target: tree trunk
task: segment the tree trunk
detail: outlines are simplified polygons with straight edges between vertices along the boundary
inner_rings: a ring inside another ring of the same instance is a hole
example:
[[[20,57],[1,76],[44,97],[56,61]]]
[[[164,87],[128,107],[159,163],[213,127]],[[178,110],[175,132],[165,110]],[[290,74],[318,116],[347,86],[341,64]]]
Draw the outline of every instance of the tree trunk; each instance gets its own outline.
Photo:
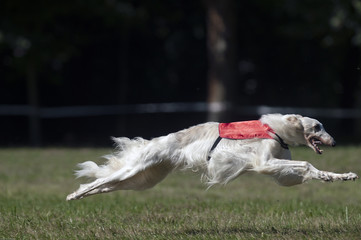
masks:
[[[236,101],[237,79],[236,39],[235,34],[236,21],[235,16],[235,6],[234,1],[208,0],[203,2],[205,3],[207,12],[207,37],[208,59],[208,103],[212,106],[207,117],[209,121],[225,121],[231,117],[230,112],[233,103]]]

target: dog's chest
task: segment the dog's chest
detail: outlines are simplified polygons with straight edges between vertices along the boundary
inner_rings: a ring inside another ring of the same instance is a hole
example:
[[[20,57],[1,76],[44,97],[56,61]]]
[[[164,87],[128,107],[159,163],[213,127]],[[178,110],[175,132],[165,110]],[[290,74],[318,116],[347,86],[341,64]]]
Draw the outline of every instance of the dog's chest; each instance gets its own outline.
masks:
[[[277,146],[277,150],[276,148],[273,155],[274,158],[283,159],[291,160],[291,152],[288,150],[278,147]]]

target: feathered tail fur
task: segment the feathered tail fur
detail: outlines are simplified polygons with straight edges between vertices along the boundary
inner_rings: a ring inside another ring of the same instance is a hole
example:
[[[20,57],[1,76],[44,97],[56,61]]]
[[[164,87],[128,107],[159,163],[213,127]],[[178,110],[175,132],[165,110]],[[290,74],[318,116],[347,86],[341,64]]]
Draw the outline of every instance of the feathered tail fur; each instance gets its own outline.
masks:
[[[112,138],[116,145],[116,153],[108,155],[102,157],[108,160],[105,164],[99,166],[95,163],[91,161],[84,162],[77,165],[80,170],[74,171],[77,178],[83,177],[94,178],[103,178],[109,176],[115,172],[121,169],[127,163],[127,159],[131,159],[133,155],[138,155],[140,150],[146,145],[149,141],[142,138],[136,138],[131,140],[131,139],[125,137],[117,138]]]

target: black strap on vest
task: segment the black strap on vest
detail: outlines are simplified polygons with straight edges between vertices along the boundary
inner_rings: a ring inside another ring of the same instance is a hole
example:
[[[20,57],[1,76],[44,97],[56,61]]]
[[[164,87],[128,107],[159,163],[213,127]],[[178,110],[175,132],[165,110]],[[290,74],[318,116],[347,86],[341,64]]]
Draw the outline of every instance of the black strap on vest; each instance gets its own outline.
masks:
[[[211,157],[210,154],[216,147],[222,139],[219,135],[218,137],[215,141],[210,150],[208,156],[207,161],[209,161]]]
[[[280,142],[281,147],[287,150],[290,148],[288,148],[288,144],[286,144],[280,136],[276,133],[273,133],[277,136],[278,140],[279,144]]]
[[[215,141],[210,150],[208,156],[207,161],[210,161],[211,157],[210,154],[217,146],[222,139],[219,135],[218,137]],[[274,133],[277,136],[278,140],[277,139],[273,139],[280,143],[281,147],[287,150],[289,150],[288,146],[278,134]]]

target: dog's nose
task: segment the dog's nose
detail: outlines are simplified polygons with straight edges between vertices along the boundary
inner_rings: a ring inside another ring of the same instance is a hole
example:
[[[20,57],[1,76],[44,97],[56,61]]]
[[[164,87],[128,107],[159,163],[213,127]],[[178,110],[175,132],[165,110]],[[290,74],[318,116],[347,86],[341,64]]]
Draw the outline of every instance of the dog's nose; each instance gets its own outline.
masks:
[[[330,145],[333,147],[337,146],[336,145],[336,141],[333,140],[332,144]]]

